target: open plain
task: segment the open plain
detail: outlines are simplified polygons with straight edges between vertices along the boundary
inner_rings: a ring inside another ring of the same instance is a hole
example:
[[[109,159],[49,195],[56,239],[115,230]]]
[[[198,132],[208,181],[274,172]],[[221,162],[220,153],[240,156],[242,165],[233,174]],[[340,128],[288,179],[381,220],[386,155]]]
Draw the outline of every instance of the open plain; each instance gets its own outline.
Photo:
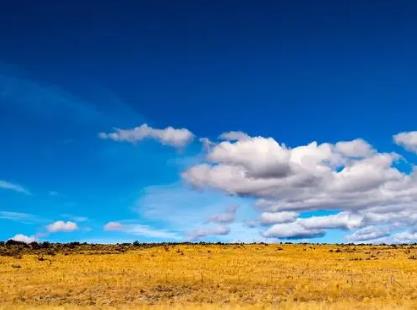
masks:
[[[157,245],[137,244],[104,245],[70,244],[39,244],[25,245],[16,243],[2,246],[0,260],[0,309],[140,309],[144,308],[165,309],[391,309],[415,309],[417,305],[417,246],[364,245],[270,244],[164,244]]]

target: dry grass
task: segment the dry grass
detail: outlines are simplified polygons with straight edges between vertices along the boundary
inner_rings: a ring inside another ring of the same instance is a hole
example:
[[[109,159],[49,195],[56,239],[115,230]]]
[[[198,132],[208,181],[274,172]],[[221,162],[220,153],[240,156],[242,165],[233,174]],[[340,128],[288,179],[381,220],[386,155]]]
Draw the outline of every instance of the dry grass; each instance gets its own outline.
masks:
[[[20,254],[0,256],[0,309],[139,309],[151,307],[158,309],[371,309],[417,309],[417,248],[412,246],[393,247],[385,246],[285,245],[256,245],[180,245],[145,247],[127,246],[123,247],[105,246],[94,248],[79,246],[71,251],[57,250],[49,254],[27,250]]]

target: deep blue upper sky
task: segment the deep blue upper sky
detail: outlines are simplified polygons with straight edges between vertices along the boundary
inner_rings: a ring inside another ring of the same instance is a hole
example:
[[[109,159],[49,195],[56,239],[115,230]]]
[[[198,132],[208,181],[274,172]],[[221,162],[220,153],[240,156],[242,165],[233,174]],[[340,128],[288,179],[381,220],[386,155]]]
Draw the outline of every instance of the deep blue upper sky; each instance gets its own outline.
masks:
[[[169,126],[189,129],[198,137],[216,138],[221,132],[238,129],[253,135],[271,136],[292,147],[312,141],[333,142],[361,137],[383,151],[399,150],[390,139],[394,133],[416,129],[417,99],[417,4],[412,1],[40,1],[9,1],[3,3],[0,16],[0,180],[20,184],[31,191],[31,196],[20,196],[8,191],[0,191],[0,211],[27,213],[41,217],[45,222],[68,219],[72,216],[88,217],[90,223],[75,237],[84,240],[107,240],[100,231],[102,224],[112,220],[134,219],[153,227],[175,230],[175,224],[147,218],[135,209],[137,202],[156,186],[177,186],[179,191],[184,190],[179,176],[185,165],[199,157],[200,149],[195,143],[182,153],[151,142],[135,146],[98,140],[98,132],[111,131],[113,127],[130,128],[146,122],[157,129]],[[32,224],[0,219],[0,240],[18,233],[34,235],[45,225],[42,221]],[[218,197],[216,192],[208,205],[229,197]],[[67,235],[56,240],[73,239]]]

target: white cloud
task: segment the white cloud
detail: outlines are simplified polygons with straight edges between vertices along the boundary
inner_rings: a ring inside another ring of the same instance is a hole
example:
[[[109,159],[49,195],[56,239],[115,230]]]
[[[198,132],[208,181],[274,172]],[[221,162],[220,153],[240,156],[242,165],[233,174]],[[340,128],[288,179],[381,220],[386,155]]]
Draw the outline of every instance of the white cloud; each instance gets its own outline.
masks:
[[[408,132],[402,132],[397,134],[393,136],[394,142],[399,145],[412,152],[413,152],[417,153],[417,131],[412,131]]]
[[[125,233],[137,236],[147,237],[161,239],[172,239],[174,240],[179,239],[179,236],[175,233],[163,230],[154,229],[146,225],[128,222],[122,222],[113,221],[106,223],[103,227],[105,231],[116,231]]]
[[[406,182],[410,185],[414,181],[392,166],[397,157],[395,154],[381,153],[369,153],[369,156],[364,158],[364,150],[359,147],[356,156],[351,149],[342,152],[334,145],[325,143],[319,144],[314,142],[307,145],[290,149],[271,138],[255,137],[248,140],[232,142],[224,141],[212,148],[207,155],[207,162],[193,166],[182,174],[184,179],[193,185],[199,187],[210,187],[220,189],[232,194],[250,196],[272,202],[277,210],[266,210],[268,211],[329,208],[344,208],[347,203],[349,208],[359,208],[369,205],[372,199],[379,198],[384,200],[397,193],[391,187],[402,182]],[[369,192],[377,191],[375,196]]]
[[[30,195],[30,192],[26,189],[20,185],[2,180],[0,180],[0,189],[10,190],[13,191],[25,194]]]
[[[234,221],[236,216],[236,212],[238,207],[234,205],[228,207],[226,211],[222,213],[217,214],[209,218],[209,222],[222,223],[230,223]]]
[[[386,229],[382,227],[372,226],[368,226],[354,232],[346,238],[350,241],[357,242],[370,242],[389,236],[389,231]]]
[[[413,243],[417,242],[417,232],[415,231],[405,231],[403,232],[397,233],[393,236],[393,240],[398,243]]]
[[[298,213],[289,211],[284,211],[282,212],[264,212],[262,213],[260,218],[260,222],[265,225],[272,224],[276,224],[293,222],[297,219],[298,215]]]
[[[135,143],[148,138],[156,140],[165,145],[167,145],[180,148],[185,146],[193,140],[194,136],[189,130],[184,128],[178,129],[172,127],[168,127],[163,129],[156,129],[151,127],[146,124],[141,124],[143,125],[130,129],[120,129],[116,128],[114,132],[108,133],[100,132],[98,136],[102,139],[108,139],[119,142],[123,141],[133,143]]]
[[[293,221],[283,222],[274,225],[265,231],[264,236],[267,237],[271,237],[287,239],[300,238],[313,238],[323,236],[326,229],[351,229],[360,227],[362,223],[363,219],[360,215],[353,214],[345,212],[341,212],[337,214],[324,216],[314,216],[306,218],[298,218]]]
[[[375,151],[367,142],[361,139],[354,139],[356,140],[349,141],[345,141],[337,142],[335,145],[335,150],[339,152],[343,155],[349,157],[368,157],[372,155]]]
[[[73,222],[69,221],[66,222],[62,221],[57,221],[53,223],[52,223],[47,226],[47,231],[51,233],[60,232],[71,232],[77,230],[78,228],[77,224]]]
[[[224,140],[231,141],[246,140],[250,138],[250,136],[245,133],[241,131],[228,131],[230,132],[225,132],[220,135],[219,138],[219,139]]]
[[[325,234],[324,230],[316,229],[310,229],[305,227],[298,222],[291,223],[276,224],[267,229],[263,234],[264,237],[269,238],[292,239],[299,239],[312,238],[321,237]]]
[[[16,234],[16,235],[9,239],[10,240],[12,240],[20,242],[29,243],[35,242],[38,240],[33,236],[28,236],[21,234]]]
[[[219,235],[217,236],[222,236],[226,235],[230,233],[230,229],[228,226],[222,225],[218,225],[214,226],[208,227],[203,227],[197,228],[191,231],[188,236],[191,241],[193,241],[209,236],[214,236]]]
[[[289,154],[285,146],[279,145],[276,141],[271,138],[264,138],[256,137],[251,139],[239,140],[234,143],[228,141],[224,141],[220,143],[213,148],[208,155],[208,159],[213,162],[217,162],[234,167],[237,166],[243,167],[248,175],[254,177],[271,177],[289,174],[288,166]]]
[[[183,172],[183,179],[197,188],[211,188],[220,190],[232,195],[255,198],[258,208],[264,212],[259,222],[265,224],[275,224],[264,231],[264,236],[280,238],[303,238],[321,236],[328,229],[344,229],[353,231],[371,226],[387,225],[388,232],[417,224],[417,210],[414,205],[417,200],[417,168],[413,165],[413,171],[407,173],[397,168],[396,161],[401,157],[394,153],[380,153],[364,140],[341,141],[333,144],[312,142],[306,145],[288,147],[272,138],[258,137],[248,137],[243,139],[231,139],[212,144],[207,150],[206,160],[189,168]],[[303,211],[324,210],[340,210],[338,214],[322,217],[303,218],[295,219],[293,213],[284,223],[277,213],[288,212],[298,213]],[[411,135],[407,135],[408,147],[412,147]],[[351,238],[359,238],[360,233],[364,236],[366,229]],[[396,141],[405,141],[397,137]],[[374,237],[379,235],[374,231]]]
[[[341,212],[335,215],[319,216],[314,216],[306,218],[296,220],[303,226],[309,229],[352,229],[360,227],[362,225],[363,217],[357,214],[346,212]]]

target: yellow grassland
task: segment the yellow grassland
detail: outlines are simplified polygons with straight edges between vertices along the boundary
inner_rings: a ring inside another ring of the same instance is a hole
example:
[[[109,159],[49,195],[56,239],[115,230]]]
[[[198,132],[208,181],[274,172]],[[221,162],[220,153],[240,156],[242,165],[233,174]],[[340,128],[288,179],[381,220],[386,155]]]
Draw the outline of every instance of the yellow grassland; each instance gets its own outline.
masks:
[[[122,254],[112,254],[90,251],[81,253],[75,252],[70,254],[58,253],[52,256],[26,253],[20,258],[9,256],[0,256],[0,309],[202,309],[417,309],[417,247],[411,246],[394,247],[388,246],[284,245],[189,245],[130,248]]]

